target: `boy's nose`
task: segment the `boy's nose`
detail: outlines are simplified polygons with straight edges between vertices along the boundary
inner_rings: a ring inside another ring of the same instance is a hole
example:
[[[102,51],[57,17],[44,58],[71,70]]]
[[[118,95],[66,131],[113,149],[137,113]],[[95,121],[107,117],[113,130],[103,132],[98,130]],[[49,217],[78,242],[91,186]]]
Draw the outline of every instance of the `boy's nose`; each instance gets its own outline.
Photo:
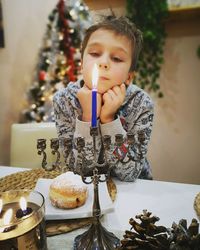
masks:
[[[104,69],[106,69],[106,71],[109,67],[107,63],[99,63],[99,68]]]

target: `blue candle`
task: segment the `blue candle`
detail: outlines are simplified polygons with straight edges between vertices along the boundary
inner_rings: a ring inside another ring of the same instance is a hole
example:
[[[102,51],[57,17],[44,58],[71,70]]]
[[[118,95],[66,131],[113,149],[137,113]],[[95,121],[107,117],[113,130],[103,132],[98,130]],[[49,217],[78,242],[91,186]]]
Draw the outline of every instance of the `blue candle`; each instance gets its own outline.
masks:
[[[97,91],[98,75],[98,69],[96,64],[95,64],[93,69],[92,76],[92,87],[93,85],[92,92],[92,115],[91,126],[93,127],[97,127]]]
[[[97,89],[94,89],[93,87],[92,92],[92,121],[91,126],[93,127],[97,127]]]

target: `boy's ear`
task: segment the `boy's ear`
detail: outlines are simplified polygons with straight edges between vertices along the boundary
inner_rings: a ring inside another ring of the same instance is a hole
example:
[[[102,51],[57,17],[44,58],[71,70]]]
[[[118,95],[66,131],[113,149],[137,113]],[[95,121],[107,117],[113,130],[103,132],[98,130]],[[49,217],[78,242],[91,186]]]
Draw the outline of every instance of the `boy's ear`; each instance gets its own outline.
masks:
[[[128,73],[128,77],[126,81],[125,82],[125,83],[127,86],[131,84],[134,78],[135,74],[135,72],[133,71]]]

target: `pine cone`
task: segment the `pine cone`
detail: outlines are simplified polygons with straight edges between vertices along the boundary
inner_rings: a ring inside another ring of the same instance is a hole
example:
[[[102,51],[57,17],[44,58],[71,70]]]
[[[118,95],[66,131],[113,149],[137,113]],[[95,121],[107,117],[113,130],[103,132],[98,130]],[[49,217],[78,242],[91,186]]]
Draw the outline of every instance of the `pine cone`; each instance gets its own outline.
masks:
[[[187,227],[187,221],[182,219],[183,220],[180,220],[178,225],[175,223],[172,224],[171,236],[170,237],[170,250],[200,250],[200,234],[198,233],[199,229],[199,224],[196,219],[192,219],[192,221],[188,228]]]
[[[187,221],[183,219],[179,221],[179,224],[173,223],[171,228],[169,229],[163,226],[156,226],[155,223],[160,219],[155,216],[151,216],[151,213],[146,210],[143,210],[143,214],[137,215],[136,214],[135,218],[141,220],[138,222],[132,218],[128,221],[131,226],[131,229],[126,231],[124,237],[121,241],[121,245],[117,250],[200,250],[200,243],[199,224],[196,219],[193,219],[191,223],[187,229]]]
[[[151,217],[151,213],[146,210],[143,210],[143,214],[137,215],[136,214],[135,218],[140,220],[139,224],[135,219],[131,218],[129,222],[131,226],[131,230],[134,229],[134,231],[125,231],[124,239],[121,241],[121,245],[118,250],[130,250],[134,249],[141,250],[165,250],[169,249],[169,247],[170,243],[168,238],[167,230],[165,227],[161,226],[157,226],[156,227],[155,222],[159,221],[159,218],[155,216]]]

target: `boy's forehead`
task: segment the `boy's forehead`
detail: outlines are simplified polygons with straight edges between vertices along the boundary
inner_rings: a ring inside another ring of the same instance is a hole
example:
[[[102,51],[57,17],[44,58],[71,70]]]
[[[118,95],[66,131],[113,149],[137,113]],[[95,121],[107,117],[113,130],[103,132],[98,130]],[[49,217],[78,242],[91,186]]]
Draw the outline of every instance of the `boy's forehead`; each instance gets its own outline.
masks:
[[[120,39],[124,39],[128,41],[129,41],[128,37],[127,36],[117,32],[117,31],[112,30],[103,28],[100,28],[96,30],[90,35],[90,39],[93,38],[105,38],[103,37],[108,36]]]
[[[99,44],[99,45],[103,43],[103,44],[107,44],[111,40],[113,41],[115,46],[117,47],[121,47],[128,46],[128,47],[132,45],[130,39],[124,35],[114,32],[116,31],[101,28],[93,32],[90,37],[88,41],[88,46],[94,46]]]

